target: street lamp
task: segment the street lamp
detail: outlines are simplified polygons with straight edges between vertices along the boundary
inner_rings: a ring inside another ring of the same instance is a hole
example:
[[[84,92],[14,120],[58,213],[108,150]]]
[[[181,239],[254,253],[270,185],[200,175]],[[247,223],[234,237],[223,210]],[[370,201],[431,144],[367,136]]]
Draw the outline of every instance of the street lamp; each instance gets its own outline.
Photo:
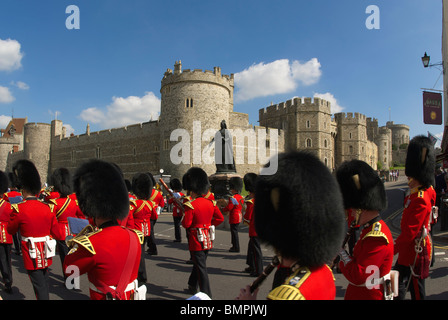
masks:
[[[429,67],[438,66],[442,66],[443,68],[443,73],[445,73],[445,70],[443,62],[441,62],[434,64],[430,64],[430,56],[428,56],[426,52],[425,52],[424,56],[421,58],[423,65],[425,68]]]

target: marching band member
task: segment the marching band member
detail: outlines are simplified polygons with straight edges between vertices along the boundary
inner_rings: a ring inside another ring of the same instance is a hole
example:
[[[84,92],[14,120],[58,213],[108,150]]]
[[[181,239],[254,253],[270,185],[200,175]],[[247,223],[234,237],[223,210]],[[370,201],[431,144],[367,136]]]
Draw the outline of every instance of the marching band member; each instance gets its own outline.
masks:
[[[175,238],[174,242],[181,242],[181,221],[183,216],[183,212],[175,200],[171,196],[168,200],[169,204],[173,205],[172,216],[173,214],[174,232]],[[183,188],[181,181],[177,178],[170,180],[170,187],[173,191],[173,195],[181,201],[185,201],[185,194],[181,192]]]
[[[133,195],[137,198],[130,201],[130,212],[129,216],[132,216],[132,220],[134,221],[134,226],[133,228],[142,232],[144,239],[142,246],[140,264],[138,274],[139,285],[142,285],[147,282],[147,276],[145,259],[144,254],[144,246],[151,234],[151,226],[150,219],[156,215],[154,203],[148,200],[152,189],[153,188],[152,181],[149,175],[144,173],[137,173],[132,180],[132,187]]]
[[[270,245],[274,248],[282,264],[291,269],[291,275],[284,283],[270,292],[267,298],[273,300],[335,300],[336,292],[335,281],[332,271],[327,265],[337,254],[344,235],[344,214],[342,197],[336,180],[325,165],[315,156],[309,153],[301,152],[291,152],[278,155],[278,168],[275,174],[264,174],[263,169],[256,183],[255,198],[255,223],[256,231],[261,241]],[[256,288],[251,294],[251,287],[247,286],[241,290],[237,299],[256,299],[258,290]]]
[[[0,273],[1,271],[6,293],[12,293],[12,286],[13,280],[12,273],[11,254],[13,239],[11,234],[7,230],[7,225],[11,215],[12,211],[10,203],[4,199],[0,199]],[[0,193],[5,194],[8,189],[8,179],[6,175],[3,171],[0,171]]]
[[[149,200],[153,202],[155,205],[156,214],[152,216],[150,221],[151,223],[151,234],[148,239],[147,243],[148,247],[147,253],[151,255],[157,255],[158,253],[154,230],[158,217],[161,213],[165,205],[165,201],[163,195],[163,193],[155,188],[153,188]],[[153,183],[153,187],[156,187],[156,182],[152,174],[148,173]]]
[[[244,201],[246,206],[244,217],[244,222],[249,225],[249,239],[247,257],[246,262],[248,267],[245,271],[249,272],[251,276],[259,276],[263,271],[263,258],[259,239],[255,229],[255,217],[254,213],[255,197],[255,185],[257,177],[257,174],[253,173],[247,173],[243,178],[245,188],[249,193],[249,194]]]
[[[136,230],[131,230],[119,225],[118,220],[121,220],[129,214],[129,196],[122,176],[115,166],[107,162],[99,160],[90,160],[79,167],[76,171],[74,177],[74,188],[81,211],[92,220],[97,230],[90,225],[85,228],[91,231],[80,232],[70,243],[71,249],[64,262],[64,268],[68,281],[70,275],[77,269],[79,276],[86,273],[90,284],[90,300],[116,299],[125,300],[142,299],[146,296],[145,291],[146,287],[139,288],[137,278],[141,254],[141,246],[143,239],[142,233]]]
[[[229,189],[232,195],[229,199],[227,205],[221,210],[223,213],[228,212],[229,218],[230,229],[232,246],[229,250],[229,252],[240,252],[240,248],[238,230],[240,224],[242,220],[242,211],[244,203],[244,198],[240,194],[242,190],[243,184],[243,180],[239,177],[231,177],[229,180]]]
[[[353,249],[353,253],[349,255],[343,247],[340,253],[339,268],[349,282],[345,295],[345,300],[393,300],[393,292],[387,284],[390,279],[390,274],[392,266],[394,253],[393,237],[387,225],[380,217],[380,212],[387,207],[387,200],[384,185],[376,172],[365,162],[358,160],[345,162],[337,169],[336,176],[343,196],[345,209],[358,213],[351,225],[354,227],[360,225],[362,229],[360,236]]]
[[[395,252],[398,256],[395,267],[400,273],[400,290],[398,299],[404,299],[409,287],[412,299],[419,300],[425,299],[425,280],[429,275],[429,266],[431,259],[432,251],[431,238],[429,233],[430,229],[430,217],[432,213],[432,209],[435,204],[435,192],[432,186],[434,182],[434,178],[435,158],[433,146],[429,138],[422,136],[416,136],[410,142],[408,148],[405,166],[405,173],[408,178],[408,182],[410,194],[405,197],[401,223],[401,232],[395,241]]]
[[[12,235],[19,231],[21,236],[21,246],[24,265],[31,280],[37,300],[49,300],[49,294],[48,279],[49,273],[48,267],[52,265],[52,258],[55,254],[56,248],[56,242],[53,238],[60,238],[60,232],[58,223],[55,215],[53,211],[53,205],[44,203],[36,198],[41,188],[41,182],[39,174],[36,168],[32,162],[27,160],[19,160],[13,165],[13,170],[22,191],[23,201],[17,204],[12,204],[13,211],[6,230]]]
[[[188,288],[192,294],[197,293],[197,287],[199,286],[200,291],[207,294],[211,299],[212,295],[206,265],[207,256],[210,249],[212,249],[214,237],[214,228],[224,221],[222,214],[214,201],[206,199],[202,196],[207,193],[210,184],[207,175],[202,168],[192,167],[183,175],[182,184],[185,190],[188,190],[192,200],[188,202],[184,203],[184,217],[182,221],[182,225],[188,232],[188,238],[189,249],[193,263],[193,267],[188,282]]]
[[[58,250],[62,266],[69,249],[65,241],[68,236],[72,234],[69,227],[68,220],[69,217],[85,219],[80,211],[76,201],[72,200],[69,196],[72,192],[71,177],[69,170],[65,168],[57,168],[52,174],[51,179],[50,177],[54,192],[60,197],[54,198],[50,198],[46,201],[54,205],[54,210],[60,229],[60,237],[56,238]]]

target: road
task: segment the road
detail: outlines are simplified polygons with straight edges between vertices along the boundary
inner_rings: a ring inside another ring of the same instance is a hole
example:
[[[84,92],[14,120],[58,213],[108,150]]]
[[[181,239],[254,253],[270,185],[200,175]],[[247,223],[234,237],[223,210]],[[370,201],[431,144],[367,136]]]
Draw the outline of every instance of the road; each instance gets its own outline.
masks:
[[[185,300],[192,295],[186,291],[188,277],[192,267],[186,263],[189,257],[185,236],[182,243],[173,243],[174,233],[171,213],[163,212],[155,226],[155,230],[158,247],[158,256],[146,256],[146,263],[149,283],[147,285],[148,291],[147,300]],[[232,300],[238,295],[239,289],[252,283],[254,279],[244,272],[248,238],[247,227],[242,225],[240,229],[240,237],[241,253],[235,253],[227,252],[230,247],[230,232],[225,228],[218,228],[213,249],[210,253],[207,262],[212,291],[214,300]],[[446,287],[446,279],[448,271],[447,236],[436,231],[435,244],[436,261],[426,282],[427,298],[433,300],[443,300],[448,299],[448,291]],[[88,300],[88,283],[85,276],[81,277],[80,290],[75,291],[66,289],[63,282],[61,265],[57,256],[50,269],[50,300]],[[3,291],[3,284],[0,282],[0,294],[4,300],[35,300],[31,284],[24,269],[21,256],[13,254],[13,294],[8,294]],[[382,214],[383,219],[388,223],[395,237],[399,234],[399,221],[400,221],[403,196],[403,191],[407,187],[402,177],[399,182],[386,182],[389,207]],[[337,292],[337,300],[343,299],[347,282],[342,274],[335,273]],[[272,284],[273,275],[271,275],[260,288],[259,299],[266,297]],[[269,263],[272,256],[272,249],[263,246],[263,251],[265,266]]]

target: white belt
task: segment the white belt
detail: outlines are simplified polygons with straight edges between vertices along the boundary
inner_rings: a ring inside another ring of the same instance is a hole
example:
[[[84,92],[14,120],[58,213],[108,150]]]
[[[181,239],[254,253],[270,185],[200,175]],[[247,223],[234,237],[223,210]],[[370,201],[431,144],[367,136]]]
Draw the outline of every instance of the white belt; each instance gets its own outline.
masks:
[[[385,279],[390,279],[390,273],[389,273],[384,276],[375,281],[375,282],[372,286],[384,284],[385,283]],[[349,282],[352,286],[361,287],[367,287],[367,285],[365,283],[361,284],[356,284]],[[376,282],[377,281],[379,282]]]
[[[49,238],[49,236],[41,237],[23,237],[22,235],[21,240],[27,242],[25,241],[38,242],[44,242],[48,240]]]
[[[138,286],[138,282],[137,279],[132,282],[128,284],[125,290],[125,292],[127,292],[133,290],[137,290]],[[99,290],[92,282],[89,282],[89,288],[93,291],[104,294],[104,293]],[[114,286],[109,286],[111,289],[116,290],[116,287]]]

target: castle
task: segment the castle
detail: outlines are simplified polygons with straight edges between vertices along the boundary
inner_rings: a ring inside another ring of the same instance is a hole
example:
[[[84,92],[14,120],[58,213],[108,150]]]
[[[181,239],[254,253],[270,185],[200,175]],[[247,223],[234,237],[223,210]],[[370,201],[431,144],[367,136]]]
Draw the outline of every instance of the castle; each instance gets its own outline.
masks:
[[[386,170],[393,161],[402,156],[397,148],[391,147],[409,143],[409,127],[388,122],[385,126],[379,128],[377,120],[358,113],[338,113],[332,116],[329,102],[318,98],[296,98],[259,110],[259,126],[251,126],[248,115],[233,111],[234,75],[222,75],[219,67],[209,70],[182,70],[181,61],[177,61],[173,69],[167,69],[161,81],[161,109],[159,119],[123,127],[91,132],[88,124],[85,133],[68,136],[61,120],[54,120],[50,123],[29,123],[26,118],[13,118],[3,131],[0,140],[0,170],[10,171],[14,162],[20,159],[28,159],[34,162],[40,173],[42,182],[46,182],[49,176],[56,168],[65,167],[73,172],[83,162],[94,157],[116,163],[122,170],[125,177],[129,179],[137,172],[163,173],[179,179],[192,166],[200,166],[211,176],[216,170],[212,155],[214,148],[210,148],[214,135],[220,128],[221,121],[225,120],[228,129],[235,133],[233,140],[234,153],[240,155],[236,164],[237,173],[243,175],[247,172],[259,172],[261,168],[274,153],[291,150],[308,150],[316,155],[332,170],[345,160],[356,159],[363,160],[376,169],[379,162]]]

